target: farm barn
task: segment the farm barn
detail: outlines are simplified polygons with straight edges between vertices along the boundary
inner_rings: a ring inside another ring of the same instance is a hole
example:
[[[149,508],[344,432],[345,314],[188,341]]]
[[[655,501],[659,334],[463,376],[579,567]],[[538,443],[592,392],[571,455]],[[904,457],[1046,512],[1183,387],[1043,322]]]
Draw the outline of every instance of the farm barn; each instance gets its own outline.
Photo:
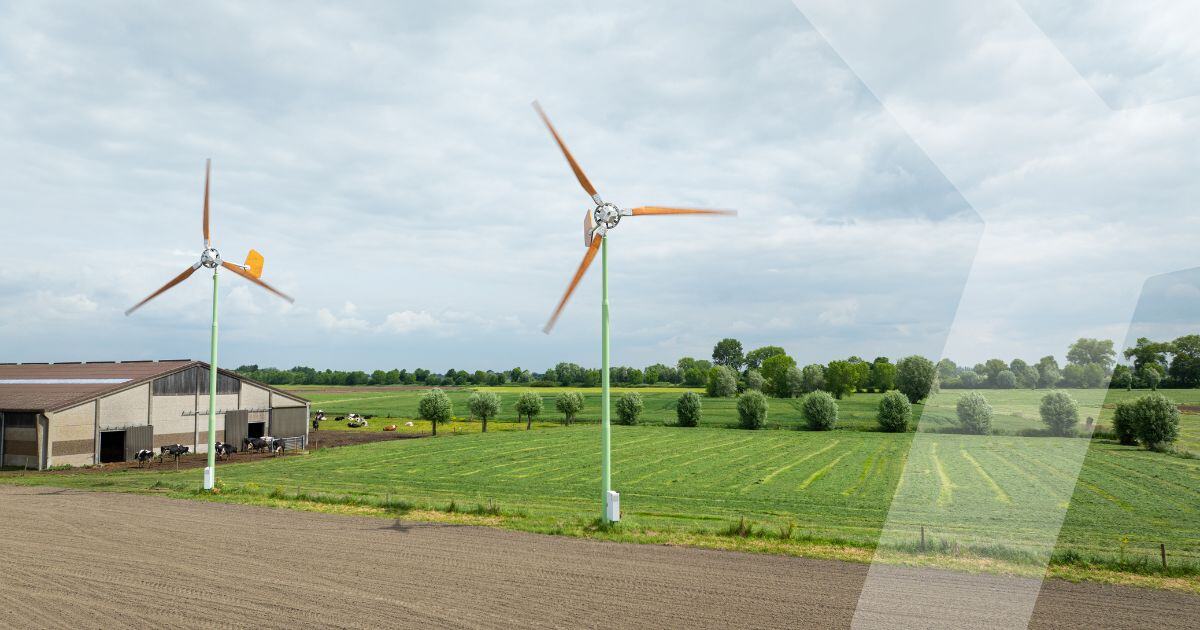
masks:
[[[109,362],[0,364],[0,462],[4,465],[42,469],[57,465],[80,465],[131,460],[139,449],[156,449],[161,445],[182,444],[191,447],[191,452],[206,452],[209,372],[206,362],[187,360]],[[218,370],[216,440],[240,444],[243,436],[307,437],[308,401],[225,370]]]

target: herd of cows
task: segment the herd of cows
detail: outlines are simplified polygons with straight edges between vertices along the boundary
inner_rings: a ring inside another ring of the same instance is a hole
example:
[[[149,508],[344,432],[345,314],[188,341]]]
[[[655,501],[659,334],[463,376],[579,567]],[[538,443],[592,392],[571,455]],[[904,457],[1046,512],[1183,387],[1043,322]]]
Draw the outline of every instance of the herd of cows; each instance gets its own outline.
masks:
[[[178,444],[161,446],[157,455],[150,449],[141,449],[135,454],[135,458],[140,468],[150,464],[156,456],[161,465],[166,457],[172,457],[177,464],[179,459],[190,452],[190,446]],[[276,438],[269,436],[265,436],[258,438],[244,438],[242,446],[242,452],[272,453],[274,455],[282,454],[286,447],[286,441],[281,438]],[[215,454],[218,459],[229,460],[231,456],[240,450],[232,444],[218,441],[215,446]]]

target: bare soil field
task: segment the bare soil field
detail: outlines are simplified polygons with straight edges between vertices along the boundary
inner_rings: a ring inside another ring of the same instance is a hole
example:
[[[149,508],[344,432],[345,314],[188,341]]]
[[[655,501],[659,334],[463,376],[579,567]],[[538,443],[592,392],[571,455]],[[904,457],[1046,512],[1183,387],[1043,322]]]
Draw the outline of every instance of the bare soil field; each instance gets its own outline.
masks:
[[[126,494],[91,493],[60,489],[0,486],[0,594],[0,627],[109,627],[164,622],[176,627],[506,628],[511,627],[721,627],[836,628],[850,625],[869,566],[851,563],[657,546],[608,543],[476,527],[405,522]],[[855,620],[855,627],[1011,627],[1014,622],[986,605],[1030,588],[1030,580],[913,569],[887,569],[902,590],[885,611]],[[1031,628],[1190,628],[1200,619],[1200,598],[1171,592],[1049,581],[1042,586]]]

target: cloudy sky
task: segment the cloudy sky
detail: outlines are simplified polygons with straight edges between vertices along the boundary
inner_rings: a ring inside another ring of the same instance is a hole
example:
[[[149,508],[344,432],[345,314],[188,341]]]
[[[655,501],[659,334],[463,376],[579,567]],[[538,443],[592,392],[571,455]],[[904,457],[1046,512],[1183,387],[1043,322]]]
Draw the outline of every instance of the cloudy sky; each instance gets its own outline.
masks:
[[[529,104],[538,98],[602,195],[621,205],[665,204],[737,208],[738,219],[645,218],[623,221],[610,240],[615,362],[636,365],[709,354],[716,339],[734,335],[746,345],[780,344],[801,362],[920,353],[971,363],[992,357],[1063,355],[1070,340],[1083,335],[1125,339],[1135,310],[1147,330],[1188,330],[1195,318],[1197,230],[1200,10],[1189,2],[1156,2],[1133,10],[1118,2],[855,3],[763,2],[458,3],[433,9],[426,3],[104,3],[9,2],[0,7],[0,349],[4,362],[206,357],[210,280],[201,273],[127,319],[121,312],[198,258],[204,159],[213,158],[214,241],[227,259],[239,261],[252,246],[267,256],[265,278],[297,298],[290,306],[226,273],[221,277],[222,363],[343,368],[544,368],[560,360],[598,365],[599,274],[590,273],[551,336],[540,330],[583,253],[579,225],[588,201]],[[1164,297],[1137,302],[1148,281]]]

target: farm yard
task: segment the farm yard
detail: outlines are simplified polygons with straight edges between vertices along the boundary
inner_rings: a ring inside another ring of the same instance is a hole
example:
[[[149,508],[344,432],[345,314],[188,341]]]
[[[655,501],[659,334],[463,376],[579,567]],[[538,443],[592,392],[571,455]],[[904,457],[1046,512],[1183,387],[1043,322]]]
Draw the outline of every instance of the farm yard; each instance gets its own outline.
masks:
[[[622,492],[623,520],[617,532],[596,531],[599,445],[594,426],[558,426],[551,397],[561,390],[539,391],[548,401],[537,430],[525,432],[510,410],[520,390],[500,388],[504,411],[485,436],[478,434],[478,423],[461,419],[462,437],[378,442],[220,468],[225,501],[325,503],[490,514],[494,525],[528,531],[731,548],[755,548],[776,553],[869,559],[884,526],[911,533],[913,545],[920,527],[927,524],[931,540],[985,560],[1014,560],[1017,549],[1051,553],[1041,542],[1047,503],[1067,508],[1055,555],[1109,564],[1155,559],[1165,543],[1175,568],[1200,566],[1200,462],[1091,439],[1073,496],[1064,492],[1074,474],[1069,453],[1083,446],[1075,439],[1007,435],[984,437],[947,434],[890,434],[873,430],[878,395],[860,393],[840,402],[845,423],[836,431],[736,431],[732,400],[704,399],[704,425],[694,429],[670,427],[680,389],[638,389],[647,403],[642,426],[613,428],[614,486]],[[195,475],[161,468],[107,473],[8,476],[7,482],[194,496]],[[415,416],[419,391],[361,388],[331,391],[301,393],[329,415],[352,412],[377,415],[368,431],[379,431],[385,418],[397,421]],[[1036,426],[1038,392],[991,392],[998,426],[1015,432]],[[920,503],[946,509],[929,523],[929,511],[889,510],[908,460],[905,493]],[[794,401],[771,399],[771,425],[788,429],[804,426]],[[596,393],[585,390],[584,422],[599,409]],[[468,390],[451,390],[457,416],[464,415]],[[943,401],[958,398],[949,390],[934,398],[930,413],[943,414]],[[1184,414],[1185,435],[1196,435],[1197,416]],[[1029,511],[1029,527],[1010,527],[1025,511]],[[937,430],[943,421],[932,415],[922,421]],[[1184,588],[1200,590],[1192,572]]]

